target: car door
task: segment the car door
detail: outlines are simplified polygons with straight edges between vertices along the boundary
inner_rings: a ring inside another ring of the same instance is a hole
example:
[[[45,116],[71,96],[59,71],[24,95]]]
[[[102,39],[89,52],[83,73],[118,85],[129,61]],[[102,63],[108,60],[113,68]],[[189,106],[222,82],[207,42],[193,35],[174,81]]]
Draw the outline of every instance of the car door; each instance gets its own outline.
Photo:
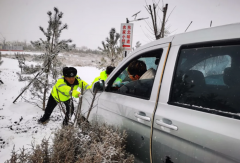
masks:
[[[152,152],[153,162],[195,163],[200,162],[216,162],[220,163],[233,162],[240,162],[240,130],[239,101],[240,97],[239,76],[240,48],[240,41],[235,41],[227,40],[220,42],[210,42],[194,45],[173,46],[171,49],[165,71],[157,109],[155,115],[153,127],[152,146]]]
[[[152,112],[154,108],[155,102],[153,97],[156,95],[156,80],[159,76],[158,75],[158,71],[162,71],[163,59],[167,51],[169,45],[170,44],[166,43],[145,49],[141,51],[136,54],[132,54],[125,62],[118,66],[109,79],[106,84],[106,91],[102,92],[98,99],[97,122],[104,122],[111,125],[119,127],[122,130],[126,130],[128,135],[127,140],[127,144],[126,148],[128,152],[134,154],[136,162],[150,162],[149,150],[150,130],[151,124],[151,120]],[[121,78],[123,84],[126,82],[126,75],[124,76],[127,67],[133,60],[141,60],[145,62],[148,70],[153,69],[156,71],[156,75],[155,78],[149,79],[141,79],[137,81],[131,86],[131,80],[128,84],[121,86],[119,89],[113,86],[117,78]],[[140,87],[136,86],[140,83],[151,83]],[[127,88],[127,91],[120,91],[123,87]],[[132,86],[134,85],[134,89]]]

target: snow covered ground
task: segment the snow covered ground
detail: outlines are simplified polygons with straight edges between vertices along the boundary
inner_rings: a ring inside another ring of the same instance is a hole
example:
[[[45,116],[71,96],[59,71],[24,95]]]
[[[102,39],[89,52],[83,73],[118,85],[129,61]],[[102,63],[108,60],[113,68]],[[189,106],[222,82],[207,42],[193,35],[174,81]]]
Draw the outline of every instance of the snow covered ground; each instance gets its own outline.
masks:
[[[82,67],[89,66],[96,67],[99,61],[100,61],[102,57],[103,56],[99,54],[83,53],[77,53],[66,52],[62,53],[59,53],[58,55],[58,59],[62,61],[63,64],[68,65],[78,66]],[[21,51],[23,52],[17,51],[0,51],[3,57],[15,59],[15,54],[23,54],[27,62],[28,61],[32,61],[36,55],[37,56],[42,54],[45,52],[33,52]]]
[[[5,55],[3,54],[13,55],[17,53],[20,54],[25,54],[36,55],[40,55],[44,53],[42,52],[33,52],[19,51],[1,51],[1,54]]]
[[[41,109],[35,106],[25,102],[20,98],[18,100],[14,105],[13,103],[14,99],[19,95],[22,88],[28,84],[27,82],[19,82],[16,72],[20,72],[17,60],[8,58],[2,58],[3,63],[0,67],[0,79],[5,83],[0,85],[0,163],[4,163],[8,159],[10,159],[11,152],[14,145],[16,150],[18,150],[24,146],[26,148],[30,147],[31,143],[39,144],[44,137],[47,138],[51,137],[56,129],[61,127],[62,123],[62,116],[60,112],[58,107],[56,107],[51,117],[49,122],[45,125],[41,125],[37,123],[37,121],[43,113]],[[76,67],[78,71],[78,75],[89,84],[93,81],[95,77],[99,76],[100,72],[101,71],[94,67]]]

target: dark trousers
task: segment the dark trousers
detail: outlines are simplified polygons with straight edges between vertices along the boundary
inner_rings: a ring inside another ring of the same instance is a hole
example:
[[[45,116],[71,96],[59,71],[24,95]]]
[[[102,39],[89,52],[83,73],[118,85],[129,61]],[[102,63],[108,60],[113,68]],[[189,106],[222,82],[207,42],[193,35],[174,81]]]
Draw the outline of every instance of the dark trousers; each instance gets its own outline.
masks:
[[[51,94],[50,94],[47,104],[44,115],[45,117],[49,118],[50,116],[57,104],[56,100],[55,100]],[[69,117],[70,107],[70,100],[66,100],[68,101],[63,102],[66,107],[66,115],[64,121],[68,121]],[[74,111],[74,106],[72,101],[71,115],[71,117]]]

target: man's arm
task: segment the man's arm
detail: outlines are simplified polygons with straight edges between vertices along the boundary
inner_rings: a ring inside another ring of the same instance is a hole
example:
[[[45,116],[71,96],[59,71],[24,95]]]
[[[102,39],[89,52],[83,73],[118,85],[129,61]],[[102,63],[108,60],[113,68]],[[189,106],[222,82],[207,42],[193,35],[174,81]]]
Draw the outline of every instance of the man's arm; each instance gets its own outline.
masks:
[[[81,88],[83,88],[83,90],[91,89],[91,87],[92,86],[88,85],[88,83],[83,80],[79,79],[78,80],[80,89]]]

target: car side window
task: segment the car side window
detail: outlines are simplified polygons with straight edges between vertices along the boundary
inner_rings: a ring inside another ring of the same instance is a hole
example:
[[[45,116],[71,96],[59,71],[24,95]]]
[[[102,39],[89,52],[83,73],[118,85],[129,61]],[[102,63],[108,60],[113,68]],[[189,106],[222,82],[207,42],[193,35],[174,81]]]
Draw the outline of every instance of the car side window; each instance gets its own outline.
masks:
[[[218,45],[215,44],[214,46],[210,46],[212,45],[202,47],[200,46],[192,48],[189,46],[183,46],[180,50],[173,79],[170,96],[169,103],[175,105],[182,106],[187,108],[211,113],[234,118],[240,119],[240,107],[239,109],[240,101],[239,99],[240,95],[240,44]]]
[[[226,85],[223,80],[223,73],[226,68],[231,66],[231,56],[227,55],[222,55],[218,56],[215,56],[205,59],[194,66],[189,70],[197,70],[201,72],[202,72],[203,76],[204,76],[206,85]]]
[[[154,50],[143,54],[127,62],[116,74],[110,81],[110,85],[107,91],[110,92],[136,97],[138,98],[149,99],[151,94],[152,89],[154,80],[158,65],[160,61],[163,50],[161,49],[157,49],[159,50]]]

